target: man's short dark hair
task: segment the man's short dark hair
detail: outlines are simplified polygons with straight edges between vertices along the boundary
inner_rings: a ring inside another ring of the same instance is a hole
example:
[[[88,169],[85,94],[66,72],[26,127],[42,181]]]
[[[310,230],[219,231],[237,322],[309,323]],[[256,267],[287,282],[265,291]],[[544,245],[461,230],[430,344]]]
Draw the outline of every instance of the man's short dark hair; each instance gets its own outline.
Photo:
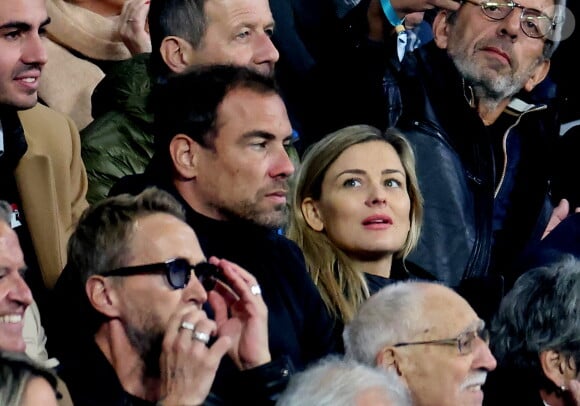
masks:
[[[156,0],[151,2],[148,15],[148,23],[152,47],[151,62],[153,71],[156,76],[167,76],[169,69],[161,58],[160,49],[163,39],[169,36],[175,36],[183,39],[187,41],[195,48],[199,47],[207,28],[207,22],[204,7],[207,0]]]
[[[169,78],[166,83],[159,85],[154,98],[155,118],[155,168],[166,172],[170,168],[169,145],[174,136],[178,134],[185,134],[202,146],[213,149],[215,136],[217,135],[216,127],[217,111],[227,94],[234,89],[248,89],[260,94],[280,94],[274,79],[260,74],[245,67],[229,65],[208,65],[190,68],[186,73]]]

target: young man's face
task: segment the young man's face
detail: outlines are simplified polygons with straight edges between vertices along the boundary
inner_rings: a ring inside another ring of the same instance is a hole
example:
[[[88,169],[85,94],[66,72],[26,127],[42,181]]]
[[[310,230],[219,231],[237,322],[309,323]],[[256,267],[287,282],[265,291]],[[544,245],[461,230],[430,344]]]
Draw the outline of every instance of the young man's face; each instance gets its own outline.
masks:
[[[49,21],[44,0],[7,0],[0,2],[0,106],[10,106],[20,109],[27,109],[33,107],[37,101],[37,93],[41,71],[47,60],[47,56],[43,41],[46,26]]]
[[[274,227],[282,225],[286,218],[286,199],[288,191],[288,179],[295,170],[286,150],[292,140],[292,129],[284,103],[278,94],[272,93],[264,94],[246,89],[234,89],[227,94],[218,109],[216,126],[217,132],[213,148],[201,148],[198,160],[195,184],[198,203],[194,208],[205,215],[219,220],[244,219],[263,226]]]
[[[26,309],[32,302],[32,293],[22,277],[22,273],[26,268],[23,255],[18,240],[16,233],[4,222],[0,222],[0,349],[8,351],[21,352],[25,350],[25,344],[22,336],[23,324],[23,317]]]

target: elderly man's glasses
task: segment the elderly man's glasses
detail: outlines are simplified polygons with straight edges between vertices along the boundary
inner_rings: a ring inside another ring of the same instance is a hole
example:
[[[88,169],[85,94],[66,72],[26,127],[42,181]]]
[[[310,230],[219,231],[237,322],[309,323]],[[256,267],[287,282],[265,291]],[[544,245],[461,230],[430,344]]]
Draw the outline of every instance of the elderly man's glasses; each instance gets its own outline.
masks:
[[[473,344],[478,337],[483,340],[487,344],[489,344],[489,333],[482,323],[480,327],[476,330],[463,332],[454,338],[427,341],[405,342],[395,344],[394,347],[399,347],[417,345],[441,345],[456,346],[461,355],[466,355],[471,353],[473,349]]]
[[[484,14],[489,18],[497,21],[505,19],[515,8],[521,9],[520,20],[520,26],[524,34],[532,38],[543,38],[549,35],[556,25],[552,18],[536,9],[527,8],[518,3],[511,1],[506,2],[488,1],[479,2],[475,0],[463,0],[469,3],[480,6]]]
[[[168,282],[173,289],[183,289],[188,285],[193,270],[207,292],[214,288],[217,281],[227,284],[219,268],[216,266],[207,262],[202,262],[192,266],[185,258],[175,258],[164,262],[120,268],[102,273],[101,276],[129,276],[143,274],[153,274],[160,273],[164,274]]]

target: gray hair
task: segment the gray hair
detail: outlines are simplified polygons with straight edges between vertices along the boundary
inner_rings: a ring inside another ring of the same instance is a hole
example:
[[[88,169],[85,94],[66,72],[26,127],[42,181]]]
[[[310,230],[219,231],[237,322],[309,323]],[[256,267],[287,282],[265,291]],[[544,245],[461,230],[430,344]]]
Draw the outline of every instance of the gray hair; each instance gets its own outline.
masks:
[[[492,350],[501,366],[518,370],[529,374],[531,384],[536,384],[538,388],[553,389],[551,382],[545,378],[539,357],[540,353],[550,350],[556,351],[580,365],[580,260],[571,255],[562,255],[560,260],[549,265],[531,269],[520,276],[508,294],[503,298],[498,312],[492,323]]]
[[[3,200],[0,200],[0,221],[7,223],[10,227],[11,223],[11,217],[12,211],[11,207],[9,203]]]
[[[409,390],[404,382],[394,371],[388,371],[364,365],[351,360],[345,360],[335,356],[329,356],[319,361],[292,378],[287,388],[275,405],[280,406],[353,406],[357,404],[357,398],[367,391],[372,389],[379,390],[383,398],[395,406],[412,406]]]
[[[57,382],[56,375],[51,371],[38,364],[29,358],[25,353],[5,352],[0,351],[0,405],[12,406],[13,405],[20,405],[27,385],[34,377],[41,377],[46,379],[56,393]]]
[[[566,21],[566,15],[567,11],[566,6],[566,0],[554,0],[554,13],[553,18],[554,28],[545,39],[544,47],[542,55],[544,59],[550,59],[559,45],[562,39],[566,39],[569,35],[568,31],[575,29],[566,24],[572,24]],[[448,12],[448,20],[451,24],[455,23],[457,12]],[[463,0],[462,4],[466,2]]]
[[[343,335],[346,357],[368,365],[375,365],[375,359],[380,350],[386,346],[399,342],[411,340],[418,332],[420,315],[424,297],[422,293],[425,286],[429,284],[428,282],[403,281],[386,286],[363,303],[352,321],[345,326]]]

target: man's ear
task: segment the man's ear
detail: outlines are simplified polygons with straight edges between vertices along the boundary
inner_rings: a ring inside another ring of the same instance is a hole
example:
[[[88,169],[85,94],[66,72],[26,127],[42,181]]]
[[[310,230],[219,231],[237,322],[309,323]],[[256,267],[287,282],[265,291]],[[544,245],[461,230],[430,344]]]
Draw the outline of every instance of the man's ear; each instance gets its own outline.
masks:
[[[99,312],[111,318],[115,318],[119,316],[117,292],[108,284],[105,278],[99,275],[92,275],[86,283],[85,289],[88,299],[92,306]]]
[[[400,364],[397,355],[395,351],[392,347],[387,346],[382,348],[377,355],[375,362],[377,367],[386,370],[391,369],[395,371],[400,377],[401,375]]]
[[[163,60],[170,70],[175,73],[181,73],[193,64],[193,48],[189,42],[179,37],[173,36],[167,36],[162,41],[160,48],[160,53]]]
[[[314,230],[320,232],[324,229],[324,223],[317,206],[317,202],[313,199],[308,197],[302,201],[301,206],[301,210],[305,219],[306,223]]]
[[[529,78],[524,85],[524,89],[528,92],[532,91],[535,87],[538,84],[545,79],[549,71],[551,63],[549,59],[543,59],[534,70]]]
[[[170,155],[173,162],[173,166],[179,177],[185,180],[189,180],[195,178],[197,174],[197,160],[199,156],[200,145],[185,134],[176,134],[170,142],[169,149]]]
[[[558,387],[565,386],[567,371],[569,368],[569,364],[564,356],[559,352],[552,350],[548,350],[540,353],[539,358],[545,376],[553,382]]]
[[[446,49],[448,45],[448,35],[449,31],[448,16],[449,11],[445,10],[440,10],[436,15],[433,21],[432,26],[435,44],[442,49]]]

